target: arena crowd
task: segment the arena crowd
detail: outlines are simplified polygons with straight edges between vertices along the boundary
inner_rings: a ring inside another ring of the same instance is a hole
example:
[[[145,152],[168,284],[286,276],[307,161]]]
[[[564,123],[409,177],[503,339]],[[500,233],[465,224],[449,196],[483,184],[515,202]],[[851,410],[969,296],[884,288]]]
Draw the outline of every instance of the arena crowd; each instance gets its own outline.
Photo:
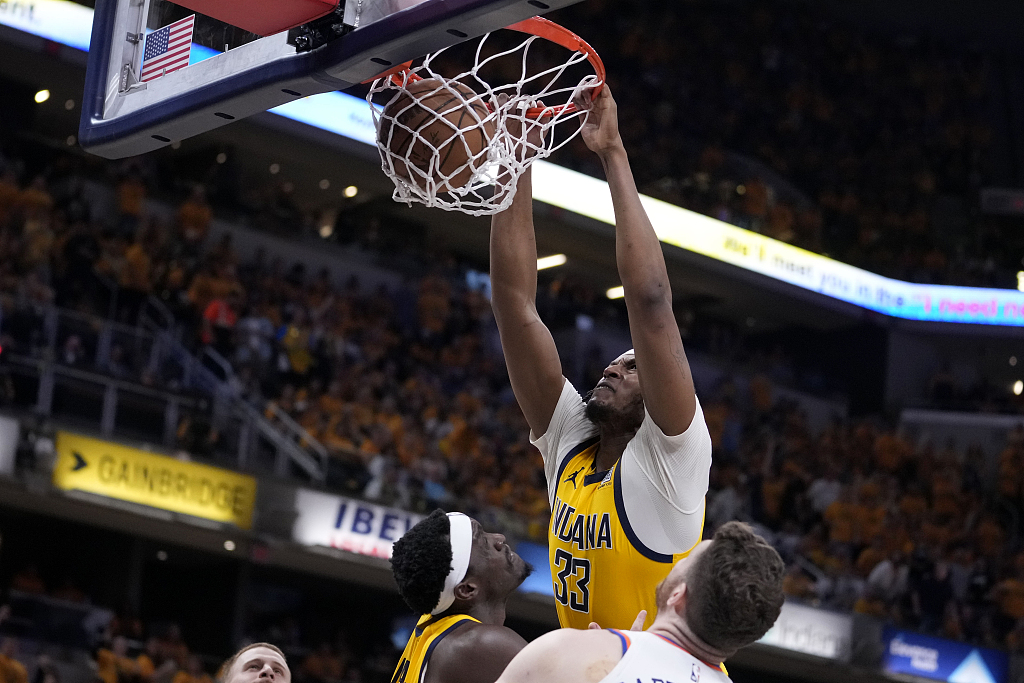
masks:
[[[215,214],[280,234],[310,235],[315,218],[296,204],[285,182],[250,188],[213,156],[178,165],[168,155],[107,164],[22,141],[6,141],[0,160],[0,345],[5,353],[36,354],[43,344],[42,311],[52,304],[92,320],[109,317],[131,327],[151,296],[171,311],[184,341],[194,350],[210,348],[230,363],[234,389],[261,410],[287,412],[330,452],[329,489],[408,509],[460,508],[523,539],[543,540],[549,515],[542,468],[510,390],[492,322],[486,287],[469,284],[469,267],[447,254],[418,254],[382,237],[381,219],[341,217],[337,234],[375,262],[403,265],[401,285],[372,289],[263,254],[243,260],[229,238],[210,238]],[[1009,287],[1019,253],[1003,219],[981,215],[975,207],[977,190],[1004,177],[994,149],[999,130],[993,106],[994,66],[988,56],[926,40],[871,37],[792,5],[744,4],[742,12],[704,1],[668,2],[588,0],[557,17],[600,48],[628,128],[627,143],[644,190],[674,203],[891,277],[923,282]],[[749,377],[698,388],[715,449],[706,530],[735,518],[751,522],[776,545],[790,566],[785,589],[793,599],[867,615],[932,634],[1024,652],[1024,554],[1018,522],[1024,509],[1024,430],[1015,431],[991,468],[979,452],[910,440],[882,417],[835,420],[814,430],[797,404],[778,398],[778,386],[831,396],[844,388],[781,345],[761,349],[733,325],[681,311],[685,345]],[[180,629],[149,630],[136,620],[120,618],[95,653],[96,677],[106,683],[205,683],[212,667],[188,651]],[[386,681],[394,661],[389,643],[354,655],[343,643],[304,643],[299,624],[285,624],[261,638],[290,641],[305,657],[297,669],[308,682]],[[55,362],[171,390],[175,382],[116,344],[97,366],[94,327],[59,337]],[[575,325],[580,316],[621,325],[622,308],[569,278],[544,274],[538,306],[551,327]],[[975,386],[932,392],[940,404],[955,393],[958,408],[1022,413],[1024,404]],[[214,458],[219,436],[188,418],[179,426],[179,448],[198,458]],[[54,590],[26,567],[8,589],[81,600],[69,585]],[[617,350],[595,348],[580,379],[591,384]],[[0,656],[2,683],[27,683],[19,672],[6,645]],[[18,403],[0,354],[0,407]],[[590,156],[569,151],[558,161],[597,174]],[[174,203],[173,219],[164,220],[145,210],[150,199]],[[97,184],[116,198],[110,211],[93,200]]]
[[[213,211],[200,186],[181,198],[172,224],[164,226],[143,214],[142,199],[149,192],[136,175],[116,178],[117,215],[97,216],[79,193],[81,177],[53,172],[28,179],[9,171],[0,190],[2,288],[17,310],[51,304],[92,313],[111,311],[103,281],[116,283],[115,317],[132,322],[144,297],[157,296],[174,312],[195,348],[212,347],[233,364],[237,388],[256,406],[276,405],[305,427],[330,452],[329,487],[414,511],[456,506],[522,538],[543,539],[549,514],[541,465],[527,439],[528,429],[510,393],[492,325],[485,289],[467,286],[464,267],[449,257],[422,264],[395,290],[364,291],[354,279],[335,287],[328,275],[260,256],[241,263],[229,239],[207,240]],[[910,443],[881,419],[837,421],[815,434],[797,405],[775,399],[772,386],[794,378],[785,356],[742,364],[752,378],[743,388],[730,381],[702,389],[702,401],[716,451],[708,510],[708,531],[733,518],[749,520],[774,540],[791,566],[786,588],[793,597],[975,642],[1016,647],[1024,619],[1024,560],[1015,529],[1022,502],[1022,440],[1017,433],[1000,458],[998,478],[983,470],[979,454],[944,451],[944,444]],[[557,278],[543,292],[540,309],[552,318],[595,309],[596,296],[575,287],[567,300]],[[114,352],[106,367],[91,369],[158,386],[164,378],[148,376],[127,358]],[[59,362],[72,365],[90,360],[88,335],[60,339]],[[183,422],[181,446],[201,458],[216,435],[195,433]],[[721,333],[701,333],[699,324],[687,343],[729,356]],[[5,328],[9,350],[32,341],[31,323],[24,330]],[[604,366],[599,352],[588,370],[592,382]]]
[[[981,187],[1014,183],[1002,139],[1009,123],[999,105],[1002,87],[998,53],[908,32],[875,35],[801,3],[612,0],[587,1],[553,15],[596,46],[606,63],[623,118],[631,122],[624,135],[631,157],[645,161],[636,167],[641,192],[890,277],[916,282],[1013,288],[1020,265],[1021,239],[1010,218],[981,215],[976,206]],[[559,161],[597,176],[602,171],[580,143]]]

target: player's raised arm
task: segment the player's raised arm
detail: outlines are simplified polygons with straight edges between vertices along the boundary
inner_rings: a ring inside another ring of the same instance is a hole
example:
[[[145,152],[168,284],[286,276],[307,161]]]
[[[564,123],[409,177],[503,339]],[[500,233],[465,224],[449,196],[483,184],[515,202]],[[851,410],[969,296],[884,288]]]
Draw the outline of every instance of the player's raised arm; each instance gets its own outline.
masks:
[[[582,130],[583,140],[601,159],[612,195],[616,224],[616,258],[620,279],[623,286],[641,391],[648,412],[655,423],[668,436],[680,434],[689,427],[696,410],[696,399],[690,370],[673,312],[670,284],[660,242],[642,205],[619,133],[616,105],[609,90],[606,86],[592,103],[588,120]]]
[[[492,290],[492,307],[498,327],[511,385],[526,419],[535,435],[540,436],[546,432],[564,383],[558,352],[550,332],[541,320],[536,307],[537,277],[537,252],[533,219],[531,170],[527,169],[519,179],[517,193],[510,208],[492,218],[490,241],[490,274]]]

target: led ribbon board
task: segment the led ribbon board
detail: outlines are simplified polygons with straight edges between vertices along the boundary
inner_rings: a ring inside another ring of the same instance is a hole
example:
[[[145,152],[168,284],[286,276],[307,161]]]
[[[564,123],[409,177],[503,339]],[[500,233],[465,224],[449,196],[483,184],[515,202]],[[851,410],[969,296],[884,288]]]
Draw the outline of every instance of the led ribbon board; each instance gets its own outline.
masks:
[[[1024,326],[1024,293],[1015,290],[916,284],[888,278],[670,204],[644,195],[642,201],[661,241],[753,272],[868,309],[904,319],[960,323]],[[534,199],[610,224],[614,223],[612,200],[605,182],[552,164],[539,162],[535,166]]]
[[[89,50],[93,12],[91,8],[66,0],[4,0],[0,5],[0,24],[84,51]]]
[[[917,284],[887,278],[649,197],[642,198],[661,241],[819,294],[891,316],[911,320],[1024,327],[1024,292],[1014,290]],[[92,10],[67,0],[29,0],[0,3],[0,23],[80,49],[87,49]],[[605,182],[541,160],[535,164],[534,199],[610,224],[614,222],[611,198]],[[375,144],[375,133],[368,106],[362,99],[334,91],[293,101],[269,111],[320,129],[371,145]],[[192,62],[203,61],[219,53],[193,44]]]

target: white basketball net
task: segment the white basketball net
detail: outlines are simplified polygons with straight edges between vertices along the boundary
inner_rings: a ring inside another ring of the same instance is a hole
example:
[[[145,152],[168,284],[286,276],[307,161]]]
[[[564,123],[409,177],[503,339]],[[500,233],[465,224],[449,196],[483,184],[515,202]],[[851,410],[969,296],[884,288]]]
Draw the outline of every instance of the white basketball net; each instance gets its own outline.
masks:
[[[473,68],[451,78],[436,72],[431,66],[447,49],[428,55],[421,64],[410,71],[424,79],[438,79],[442,83],[431,93],[416,95],[420,99],[442,93],[458,100],[471,114],[460,128],[443,113],[451,111],[455,104],[439,113],[432,113],[413,130],[397,119],[403,111],[415,106],[416,98],[409,96],[406,89],[415,79],[399,75],[397,84],[389,77],[377,78],[367,95],[376,127],[383,171],[395,184],[394,200],[411,205],[413,201],[450,211],[459,211],[475,216],[495,214],[508,208],[514,197],[518,178],[534,161],[547,157],[573,139],[587,119],[587,111],[565,111],[555,105],[573,102],[583,90],[599,85],[598,76],[588,76],[577,83],[564,84],[567,69],[588,59],[585,53],[576,51],[562,64],[529,75],[527,71],[527,58],[532,45],[543,38],[529,34],[517,47],[483,58],[481,54],[491,33],[479,38]],[[492,87],[479,75],[480,70],[495,60],[521,59],[517,82]],[[450,140],[442,142],[440,149],[419,133],[439,121],[457,133]],[[456,168],[447,163],[442,174],[442,150],[447,151],[451,145],[465,145],[466,162]],[[414,142],[405,145],[404,155],[396,154],[389,145],[396,135],[412,135]],[[475,155],[465,136],[472,133],[476,141],[482,133],[488,141]],[[409,106],[385,114],[385,109],[404,95],[409,97]],[[543,116],[536,119],[525,116],[526,109],[538,106],[542,100],[545,107]],[[471,97],[446,83],[456,81],[474,91],[477,97]],[[488,104],[488,113],[483,115],[469,106],[470,102]],[[386,140],[379,139],[382,122],[390,124]],[[421,158],[424,149],[430,154],[429,165]],[[409,158],[415,148],[419,164]],[[418,107],[418,112],[430,112],[426,108]],[[482,131],[495,130],[493,136]]]

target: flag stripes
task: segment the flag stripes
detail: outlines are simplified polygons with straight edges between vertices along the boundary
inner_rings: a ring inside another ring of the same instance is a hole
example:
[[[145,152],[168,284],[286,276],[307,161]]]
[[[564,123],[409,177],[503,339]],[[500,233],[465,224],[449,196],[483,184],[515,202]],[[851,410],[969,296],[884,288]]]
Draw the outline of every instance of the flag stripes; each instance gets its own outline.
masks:
[[[159,77],[188,65],[195,20],[194,14],[148,34],[146,38],[140,80],[145,82]]]

